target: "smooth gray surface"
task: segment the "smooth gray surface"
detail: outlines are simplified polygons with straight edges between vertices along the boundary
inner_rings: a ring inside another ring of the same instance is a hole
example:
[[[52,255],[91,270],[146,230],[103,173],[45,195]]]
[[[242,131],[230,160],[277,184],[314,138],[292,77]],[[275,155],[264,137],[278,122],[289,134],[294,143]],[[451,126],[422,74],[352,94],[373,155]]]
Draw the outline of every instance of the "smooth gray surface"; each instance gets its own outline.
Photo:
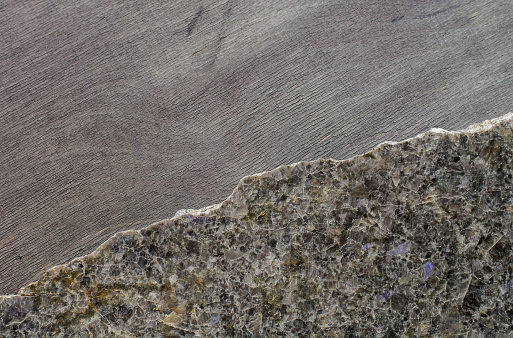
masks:
[[[241,177],[295,161],[326,158],[342,159],[366,151],[384,140],[401,140],[436,126],[453,130],[512,111],[513,91],[512,60],[513,3],[509,1],[426,0],[418,1],[163,1],[6,1],[0,4],[0,276],[0,293],[11,293],[35,279],[43,270],[90,252],[116,231],[141,227],[173,215],[178,209],[202,207],[225,200]]]

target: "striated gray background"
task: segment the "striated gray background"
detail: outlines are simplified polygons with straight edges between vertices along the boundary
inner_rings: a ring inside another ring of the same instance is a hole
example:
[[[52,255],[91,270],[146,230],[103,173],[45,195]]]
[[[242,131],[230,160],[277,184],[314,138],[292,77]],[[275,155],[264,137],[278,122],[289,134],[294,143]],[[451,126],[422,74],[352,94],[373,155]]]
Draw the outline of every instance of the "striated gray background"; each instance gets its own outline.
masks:
[[[3,0],[0,9],[0,293],[14,293],[50,267],[88,253],[117,231],[142,227],[161,219],[172,217],[179,208],[199,208],[225,200],[241,177],[284,164],[323,157],[341,159],[366,151],[384,140],[400,140],[435,127],[457,129],[513,110],[513,19],[513,1],[441,0],[340,1],[328,0],[237,1],[95,0],[68,1],[62,0],[33,1]]]

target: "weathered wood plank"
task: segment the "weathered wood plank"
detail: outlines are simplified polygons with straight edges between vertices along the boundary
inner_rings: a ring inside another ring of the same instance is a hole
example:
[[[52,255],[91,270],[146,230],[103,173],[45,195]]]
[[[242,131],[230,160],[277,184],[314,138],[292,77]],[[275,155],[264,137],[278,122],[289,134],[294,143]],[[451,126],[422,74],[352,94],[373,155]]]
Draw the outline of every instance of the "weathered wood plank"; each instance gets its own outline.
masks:
[[[512,1],[419,1],[202,1],[23,1],[7,0],[0,3],[0,271],[0,293],[13,293],[50,267],[90,252],[116,231],[144,226],[161,219],[171,217],[177,209],[202,207],[225,199],[241,177],[289,163],[323,157],[341,159],[360,153],[385,140],[399,140],[437,126],[453,130],[512,110]]]

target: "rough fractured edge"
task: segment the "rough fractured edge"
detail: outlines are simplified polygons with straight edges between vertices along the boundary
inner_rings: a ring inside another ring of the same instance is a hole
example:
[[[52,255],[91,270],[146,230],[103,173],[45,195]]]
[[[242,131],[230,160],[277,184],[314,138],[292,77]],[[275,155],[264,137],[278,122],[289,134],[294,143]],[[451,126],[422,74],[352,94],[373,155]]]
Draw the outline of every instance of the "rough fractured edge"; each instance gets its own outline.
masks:
[[[267,177],[275,177],[282,176],[282,171],[292,171],[296,166],[316,163],[327,160],[322,158],[314,161],[302,161],[287,165],[282,165],[272,170],[246,176],[241,179],[236,187],[226,200],[220,203],[212,205],[199,209],[184,209],[177,211],[174,217],[156,222],[137,230],[133,229],[116,233],[113,235],[91,253],[83,256],[77,257],[65,264],[55,266],[45,271],[42,276],[50,274],[76,261],[89,258],[93,259],[101,255],[102,252],[119,237],[124,236],[130,237],[141,236],[141,231],[163,226],[169,222],[180,219],[193,219],[196,217],[209,216],[215,213],[224,213],[228,212],[232,214],[231,216],[240,217],[244,214],[239,210],[235,210],[235,215],[229,210],[235,206],[242,206],[240,192],[241,186],[255,178],[260,179]],[[489,130],[499,124],[509,122],[513,125],[513,114],[511,112],[500,117],[471,125],[467,128],[454,131],[449,131],[439,128],[433,128],[428,131],[407,139],[398,142],[390,141],[386,141],[379,144],[368,152],[343,160],[327,159],[336,163],[347,162],[351,162],[369,155],[388,145],[396,146],[425,138],[434,135],[438,136],[448,134],[456,135],[461,134],[473,134]],[[28,296],[30,296],[23,291],[31,285],[38,282],[37,281],[19,289],[18,294],[0,295],[0,302],[8,301],[14,298]]]

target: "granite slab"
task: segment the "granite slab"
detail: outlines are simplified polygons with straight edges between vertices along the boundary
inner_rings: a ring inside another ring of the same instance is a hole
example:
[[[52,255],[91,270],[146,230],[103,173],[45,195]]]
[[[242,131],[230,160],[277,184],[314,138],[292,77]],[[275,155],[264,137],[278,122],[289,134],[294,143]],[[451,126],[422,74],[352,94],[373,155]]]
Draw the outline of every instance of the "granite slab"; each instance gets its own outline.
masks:
[[[513,118],[511,114],[455,132],[435,129],[405,141],[382,143],[367,153],[342,161],[327,159],[281,166],[271,171],[243,178],[230,196],[222,203],[198,210],[185,210],[172,219],[164,220],[142,229],[117,233],[92,253],[48,270],[38,281],[21,289],[17,295],[0,296],[0,335],[8,337],[136,337],[292,336],[331,337],[460,336],[485,337],[512,334],[513,306],[513,207]]]

